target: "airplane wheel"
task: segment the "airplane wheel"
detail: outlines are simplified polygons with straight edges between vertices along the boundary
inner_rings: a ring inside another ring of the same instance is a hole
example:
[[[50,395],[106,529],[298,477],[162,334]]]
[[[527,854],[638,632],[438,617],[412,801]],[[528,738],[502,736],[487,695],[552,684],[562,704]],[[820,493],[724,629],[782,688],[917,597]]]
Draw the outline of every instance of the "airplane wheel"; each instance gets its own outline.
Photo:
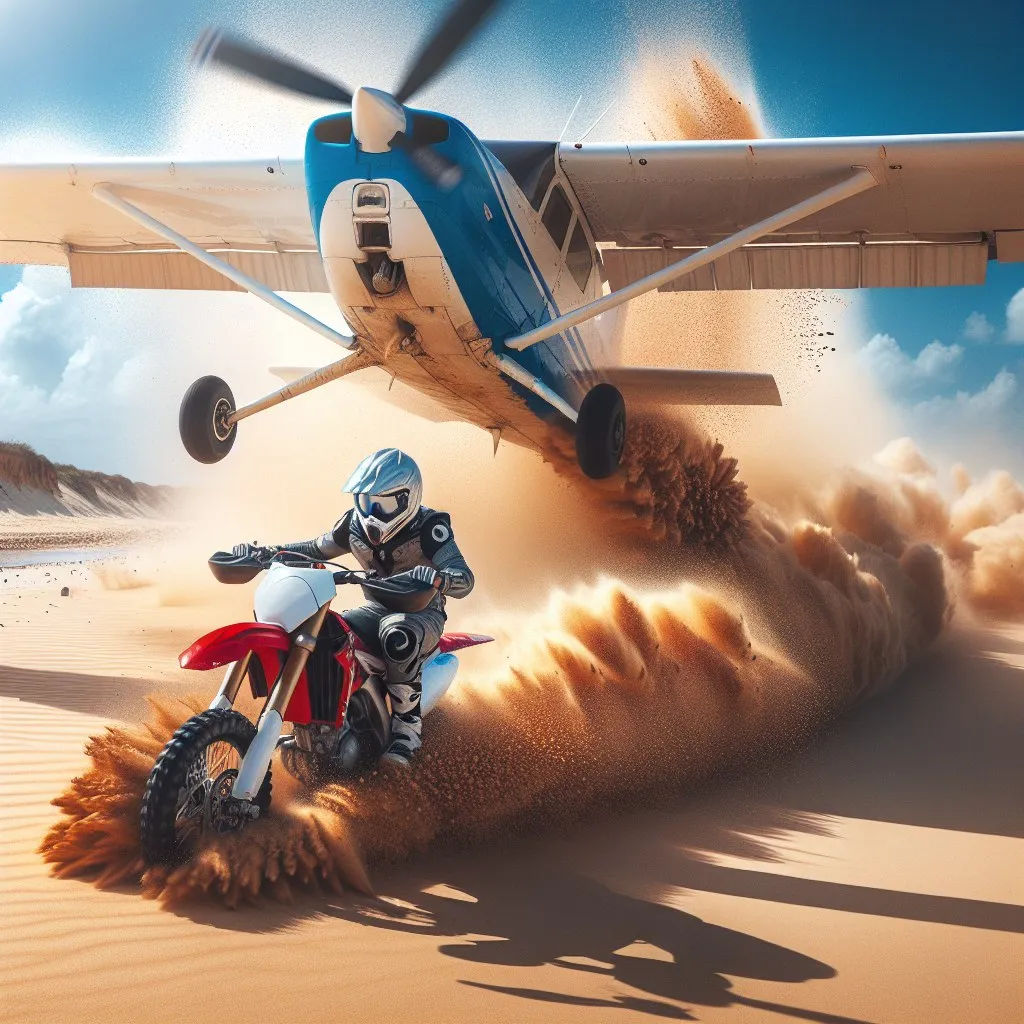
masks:
[[[205,376],[194,382],[184,395],[179,412],[179,431],[183,445],[192,458],[201,463],[212,464],[224,458],[232,448],[237,434],[237,424],[227,424],[227,418],[235,409],[233,394],[225,381],[215,376]]]
[[[592,388],[585,396],[578,415],[575,439],[578,462],[585,475],[593,479],[603,479],[612,475],[619,466],[625,442],[626,430],[625,405],[621,394],[612,384],[602,383]]]

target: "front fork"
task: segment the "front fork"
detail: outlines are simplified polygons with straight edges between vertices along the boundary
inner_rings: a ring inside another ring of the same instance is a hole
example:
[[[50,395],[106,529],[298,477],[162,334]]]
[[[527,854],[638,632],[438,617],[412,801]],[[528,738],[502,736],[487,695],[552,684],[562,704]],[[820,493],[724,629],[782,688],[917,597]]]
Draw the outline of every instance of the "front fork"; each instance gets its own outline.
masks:
[[[229,666],[220,689],[214,699],[209,706],[209,710],[228,710],[232,708],[251,661],[253,651],[249,651],[241,658]]]
[[[292,697],[306,663],[315,646],[329,607],[329,601],[300,626],[293,636],[292,647],[267,701],[257,727],[257,732],[243,760],[232,790],[232,796],[238,799],[252,800],[262,784],[283,728],[283,715]],[[244,660],[248,665],[248,658],[243,658],[233,667],[226,677],[217,699],[228,698],[230,686],[235,686],[230,696],[232,702],[240,685],[244,670],[235,677],[235,670]]]

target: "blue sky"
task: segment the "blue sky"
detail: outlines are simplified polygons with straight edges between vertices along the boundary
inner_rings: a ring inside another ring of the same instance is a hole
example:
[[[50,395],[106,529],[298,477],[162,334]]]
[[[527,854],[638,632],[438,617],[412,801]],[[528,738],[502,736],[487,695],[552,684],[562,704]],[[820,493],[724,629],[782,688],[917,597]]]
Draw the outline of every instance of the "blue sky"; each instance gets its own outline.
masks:
[[[1019,74],[1024,7],[1020,0],[981,0],[972,4],[910,0],[859,0],[854,4],[785,0],[645,0],[552,3],[548,0],[508,0],[447,79],[417,99],[456,112],[482,135],[556,136],[577,94],[586,97],[578,117],[587,123],[615,94],[635,57],[651,39],[695,38],[732,68],[746,64],[771,135],[803,136],[1024,129],[1024,77]],[[0,0],[0,158],[30,159],[42,139],[46,155],[167,153],[186,90],[188,53],[199,31],[209,22],[238,26],[267,40],[308,38],[304,56],[331,61],[338,76],[353,83],[391,85],[418,35],[429,25],[442,5],[381,0],[373,4],[326,0],[270,5],[258,0],[179,0],[174,4],[141,4],[136,0]],[[901,357],[902,372],[889,374],[888,388],[909,410],[933,400],[980,394],[1005,371],[1024,387],[1024,345],[1006,342],[1007,305],[1024,287],[1024,265],[991,265],[985,287],[874,291],[864,299],[867,345],[874,335],[889,337],[871,349],[890,370]],[[488,101],[500,82],[528,80],[500,106]],[[1002,410],[1014,428],[1024,428],[1024,394]],[[0,267],[0,295],[20,281],[20,269]],[[382,25],[395,37],[394,47],[381,47]],[[0,434],[11,435],[18,425],[0,417]],[[297,115],[292,140],[301,138],[304,115]]]

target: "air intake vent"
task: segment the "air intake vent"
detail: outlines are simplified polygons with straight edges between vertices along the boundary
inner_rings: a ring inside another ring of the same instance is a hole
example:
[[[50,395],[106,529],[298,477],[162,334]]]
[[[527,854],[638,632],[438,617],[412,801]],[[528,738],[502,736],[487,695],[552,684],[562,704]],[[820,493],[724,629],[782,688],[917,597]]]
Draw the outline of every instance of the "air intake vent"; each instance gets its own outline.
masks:
[[[351,114],[343,114],[335,117],[323,119],[317,122],[314,127],[314,137],[318,142],[333,144],[350,144],[352,137],[352,121]]]
[[[445,120],[435,116],[423,114],[412,114],[412,141],[417,144],[426,145],[446,142],[449,138],[449,123]]]

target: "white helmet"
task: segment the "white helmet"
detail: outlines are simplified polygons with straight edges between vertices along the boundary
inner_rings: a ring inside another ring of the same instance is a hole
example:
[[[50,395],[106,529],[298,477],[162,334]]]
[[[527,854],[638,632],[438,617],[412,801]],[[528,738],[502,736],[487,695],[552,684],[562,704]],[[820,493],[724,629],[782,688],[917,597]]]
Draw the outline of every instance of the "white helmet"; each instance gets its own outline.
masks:
[[[422,479],[419,468],[409,456],[394,448],[380,450],[364,459],[354,471],[342,489],[344,493],[352,493],[355,498],[355,514],[366,536],[374,546],[383,544],[416,516],[420,508],[422,496]]]

